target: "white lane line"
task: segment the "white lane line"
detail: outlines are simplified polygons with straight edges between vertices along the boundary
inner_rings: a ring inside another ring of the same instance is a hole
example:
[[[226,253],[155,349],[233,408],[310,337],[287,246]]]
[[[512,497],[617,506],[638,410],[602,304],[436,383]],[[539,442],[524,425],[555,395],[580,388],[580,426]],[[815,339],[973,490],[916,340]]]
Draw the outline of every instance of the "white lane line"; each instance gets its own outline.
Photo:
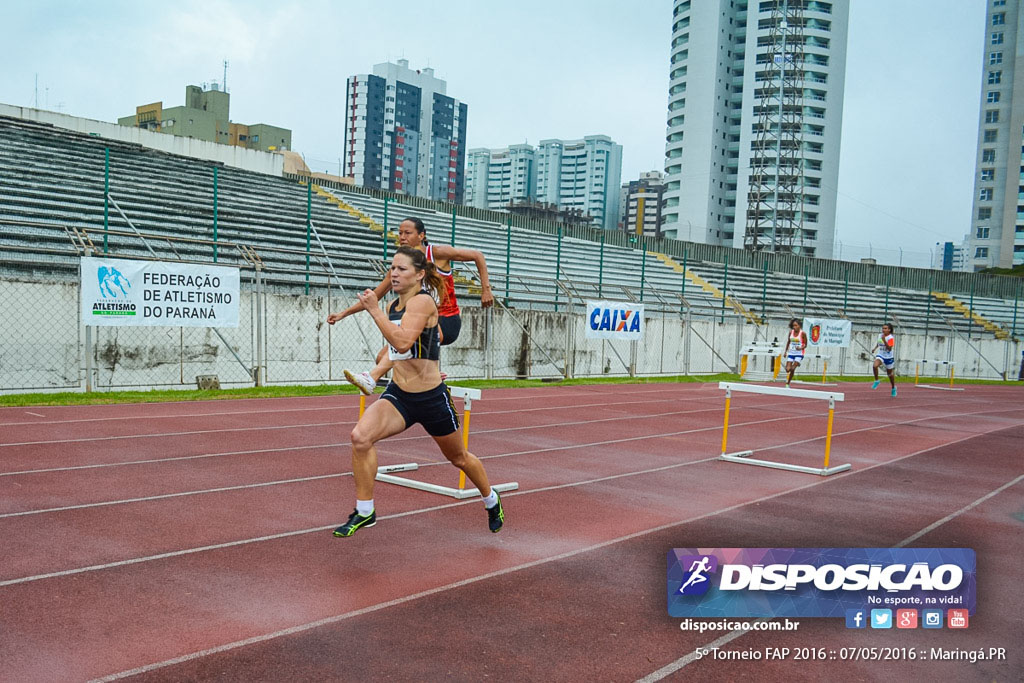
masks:
[[[259,537],[192,549],[120,561],[103,565],[99,565],[20,579],[14,579],[0,582],[0,587],[9,584],[102,569],[197,552],[205,550],[236,546],[270,539],[322,530],[331,527],[318,527],[318,528],[302,530],[265,537]],[[712,456],[707,458],[679,463],[633,472],[622,473],[574,483],[562,484],[515,492],[509,492],[507,496],[522,495],[587,484],[625,477],[651,473],[715,461],[719,456]],[[894,463],[916,454],[926,452],[947,445],[952,445],[971,438],[1018,426],[1018,424],[1010,427],[1001,426],[994,429],[976,434],[971,434],[946,444],[939,445],[888,461],[871,465],[856,471],[865,471],[889,463]],[[517,454],[530,454],[558,450],[567,450],[571,448],[580,448],[590,445],[602,445],[608,442],[598,442],[594,444],[575,445],[567,447],[539,449],[532,451],[524,451]],[[91,504],[75,507],[95,507],[136,501],[113,501],[111,502]],[[422,511],[435,510],[468,503],[473,501],[463,501],[456,503],[427,508]],[[212,491],[195,491],[154,497],[157,498],[200,494]],[[318,476],[310,479],[324,479],[351,475],[351,471],[337,474]],[[269,482],[264,484],[246,485],[231,488],[240,488],[266,486],[275,482]],[[390,516],[404,516],[418,513],[414,510]],[[422,467],[446,464],[446,462],[420,464]],[[485,456],[480,459],[489,458],[506,457],[506,453],[492,456]],[[856,473],[852,471],[841,475],[841,478]],[[634,440],[645,437],[631,437],[624,440]],[[775,418],[769,421],[794,418]],[[835,477],[830,480],[838,480],[840,477]],[[779,447],[784,447],[790,444],[783,444]],[[382,515],[381,519],[389,518]]]
[[[566,559],[662,531],[706,519],[751,505],[762,503],[792,493],[836,481],[836,478],[828,478],[792,488],[756,499],[629,534],[582,548],[487,573],[341,614],[210,648],[95,679],[95,681],[113,681],[255,644],[307,631],[392,607],[490,579]],[[957,441],[921,450],[884,463],[879,463],[846,475],[851,476],[957,443],[978,436],[973,434]],[[469,503],[475,501],[464,501],[437,508]],[[518,495],[529,495],[532,491],[522,491]],[[322,527],[310,531],[321,531],[331,527]]]
[[[348,476],[351,472],[333,474],[215,488],[108,501],[81,504],[69,506],[29,510],[0,514],[0,519],[38,514],[108,506],[227,491],[261,487]],[[670,437],[719,430],[720,426],[713,426],[665,433],[651,434],[579,444],[573,444],[479,456],[482,461],[514,456],[563,451],[637,441]],[[933,416],[833,433],[833,438],[840,436],[868,431],[873,431],[951,416],[941,416]],[[748,422],[737,422],[733,426],[746,426],[784,421],[806,419],[819,416],[805,415],[793,415]],[[758,450],[772,450],[819,440],[825,437],[814,437],[767,447]],[[421,467],[449,464],[444,460],[419,463]],[[986,415],[998,412],[1020,412],[1023,408],[1015,408],[1002,411],[989,411],[980,414]],[[696,464],[708,460],[686,461],[680,465]],[[974,414],[960,412],[955,415]]]
[[[654,683],[678,671],[696,660],[696,650],[717,648],[749,632],[738,628],[713,641],[704,645],[687,655],[649,674],[642,679],[638,679],[637,683]],[[953,513],[929,525],[891,547],[902,548],[943,525],[967,512],[1016,484],[1024,480],[1024,475],[1020,475]],[[751,621],[767,621],[767,617]]]
[[[50,420],[46,422],[31,421],[11,422],[0,422],[0,427],[15,426],[33,426],[43,424],[66,424],[142,420],[198,418],[203,417],[216,417],[236,415],[245,416],[250,415],[354,409],[356,405],[344,405],[340,402],[335,405],[305,407],[301,408],[283,408],[187,413],[169,413],[149,415],[124,415]],[[555,398],[593,397],[600,392],[580,392],[572,394],[545,393],[528,397],[506,396],[487,397],[490,403],[512,400],[531,400]],[[669,392],[678,393],[677,389],[665,389],[656,391],[631,391],[615,392],[615,396],[637,396]],[[290,397],[278,399],[266,399],[283,401],[300,398],[344,399],[355,395],[349,394],[335,394],[316,397]],[[192,405],[204,402],[166,402],[158,405]],[[117,404],[121,406],[146,406],[159,404]],[[51,406],[55,408],[87,407],[89,406]],[[36,413],[25,411],[27,414],[45,417]],[[636,401],[642,403],[665,399],[652,399],[652,401]],[[551,408],[570,407],[574,406],[555,406]],[[696,396],[691,399],[705,398]],[[681,400],[689,400],[688,396]]]
[[[325,426],[342,427],[346,425],[354,425],[356,421],[339,421],[334,422],[247,428],[236,428],[164,433],[93,437],[48,441],[25,442],[5,444],[0,443],[0,447],[13,446],[44,445],[58,443],[73,443],[112,440],[139,439],[214,433],[271,430]],[[539,411],[627,405],[635,403],[659,403],[663,401],[655,401],[623,402],[550,407],[530,408],[504,411],[478,412],[478,416],[500,414],[512,414]],[[521,427],[498,428],[473,431],[476,434],[532,428],[544,428],[578,423],[553,423]],[[48,471],[61,471],[95,466],[85,465],[10,472],[0,472],[0,476]],[[783,401],[777,401],[760,404],[737,406],[735,410],[743,410],[765,408],[777,408],[788,404]],[[607,419],[642,419],[671,413],[661,414],[628,414]],[[718,407],[697,410],[679,411],[679,414],[692,414],[704,412],[716,412],[722,410]],[[155,459],[151,461],[132,461],[131,465],[147,462],[160,462],[164,459]],[[207,457],[206,455],[167,459],[168,460]],[[884,410],[884,407],[873,406],[867,410]],[[116,466],[121,463],[109,463],[96,466]],[[946,403],[934,403],[921,406],[946,405]],[[850,400],[846,405],[853,405],[856,401]],[[400,437],[396,440],[403,438],[421,438],[417,437]],[[871,402],[868,398],[862,402]]]
[[[351,445],[350,442],[335,443],[265,449],[258,449],[207,454],[201,454],[120,462],[45,468],[5,472],[0,472],[0,477],[30,474],[100,468],[157,463],[245,454],[252,454],[332,447],[343,447]],[[626,415],[588,420],[487,429],[477,429],[472,432],[473,436],[498,432],[553,428],[603,422],[646,419],[674,415],[691,415],[706,412],[720,412],[720,408],[710,409],[690,410],[638,415]],[[427,439],[429,435],[423,434],[392,437],[388,439],[389,443],[400,441]]]
[[[63,443],[96,442],[94,441],[158,438],[177,436],[188,436],[198,434],[206,434],[285,429],[327,426],[355,425],[356,420],[343,420],[339,421],[260,427],[244,427],[157,433],[118,435],[21,442],[0,443],[0,447],[43,445]],[[483,415],[511,414],[541,411],[547,411],[599,407],[616,407],[624,405],[663,403],[661,399],[656,400],[586,404],[581,404],[562,406],[529,408],[501,411],[476,411],[478,418]]]

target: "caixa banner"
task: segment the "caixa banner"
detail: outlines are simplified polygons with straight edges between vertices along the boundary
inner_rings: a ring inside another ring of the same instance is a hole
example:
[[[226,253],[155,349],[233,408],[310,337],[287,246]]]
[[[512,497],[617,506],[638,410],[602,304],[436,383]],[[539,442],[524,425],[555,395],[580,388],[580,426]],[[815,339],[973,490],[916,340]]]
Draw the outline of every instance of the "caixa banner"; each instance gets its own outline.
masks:
[[[633,303],[598,301],[587,301],[586,329],[585,338],[596,339],[638,340],[643,338],[644,324],[644,306],[640,303]]]
[[[975,552],[971,549],[939,548],[675,548],[668,553],[667,590],[669,616],[675,617],[844,617],[848,610],[907,608],[965,609],[973,616],[976,602]]]

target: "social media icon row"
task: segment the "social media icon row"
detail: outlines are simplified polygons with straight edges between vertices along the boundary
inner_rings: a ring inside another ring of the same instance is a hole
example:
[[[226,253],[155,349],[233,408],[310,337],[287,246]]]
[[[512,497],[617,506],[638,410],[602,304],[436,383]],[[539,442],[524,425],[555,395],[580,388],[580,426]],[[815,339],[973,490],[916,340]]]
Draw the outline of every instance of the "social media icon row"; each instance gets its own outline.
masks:
[[[919,627],[918,610],[914,609],[900,609],[895,611],[895,618],[891,609],[873,609],[869,611],[865,609],[848,609],[846,613],[846,627],[858,629],[868,627],[868,621],[873,629],[890,629],[894,627],[898,629],[915,629]],[[924,609],[920,613],[922,628],[935,629],[943,627],[943,609]],[[968,627],[968,609],[949,609],[946,614],[946,627],[952,629],[962,629]]]

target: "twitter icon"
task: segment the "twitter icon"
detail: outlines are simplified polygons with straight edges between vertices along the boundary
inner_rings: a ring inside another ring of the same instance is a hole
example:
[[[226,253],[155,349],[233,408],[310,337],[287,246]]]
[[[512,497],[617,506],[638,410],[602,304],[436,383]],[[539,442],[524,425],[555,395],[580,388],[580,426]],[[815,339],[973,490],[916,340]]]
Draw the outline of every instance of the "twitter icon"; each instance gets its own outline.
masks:
[[[871,609],[871,627],[877,629],[892,629],[892,611],[889,609]]]

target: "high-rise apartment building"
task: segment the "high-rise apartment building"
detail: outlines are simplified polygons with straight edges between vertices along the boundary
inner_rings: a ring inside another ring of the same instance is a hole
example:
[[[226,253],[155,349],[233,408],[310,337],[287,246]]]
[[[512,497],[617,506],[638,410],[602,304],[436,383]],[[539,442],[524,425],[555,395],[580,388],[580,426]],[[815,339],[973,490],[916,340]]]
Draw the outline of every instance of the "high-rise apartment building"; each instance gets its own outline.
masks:
[[[1018,25],[1024,0],[986,0],[987,8],[985,27],[979,129],[971,231],[967,248],[965,269],[973,271],[988,267],[1010,267],[1024,262],[1024,175],[1017,167],[1024,169],[1024,140],[1022,134],[1024,123],[1024,86],[1015,89],[1016,66],[1023,66],[1020,73],[1024,76],[1024,59]]]
[[[505,209],[511,203],[536,202],[556,207],[558,211],[579,212],[590,217],[595,226],[611,230],[616,228],[621,217],[619,192],[622,148],[605,135],[592,135],[579,140],[548,139],[540,141],[538,148],[526,144],[514,145],[500,149],[474,149],[469,152],[466,203],[480,208]]]
[[[623,185],[621,195],[622,217],[621,221],[623,229],[628,232],[654,237],[662,237],[661,228],[663,198],[665,186],[664,175],[658,171],[642,172],[639,178]]]
[[[835,191],[838,174],[849,0],[674,0],[666,152],[666,187],[663,226],[664,236],[704,243],[795,252],[811,256],[832,257],[835,227]]]
[[[563,210],[578,210],[591,217],[595,226],[610,230],[616,229],[620,217],[619,202],[619,189],[621,177],[622,147],[604,135],[591,135],[579,140],[546,139],[540,141],[536,159],[536,200],[552,204]]]
[[[412,70],[404,58],[395,63],[375,64],[372,74],[358,74],[347,79],[344,127],[344,167],[346,175],[353,176],[359,185],[396,191],[437,200],[463,203],[467,105],[446,94],[446,82],[435,77],[432,69]]]
[[[536,150],[528,144],[520,144],[501,149],[476,148],[469,150],[466,171],[466,184],[465,203],[476,207],[495,210],[508,208],[509,204],[535,200],[536,193],[536,179],[535,172]]]

